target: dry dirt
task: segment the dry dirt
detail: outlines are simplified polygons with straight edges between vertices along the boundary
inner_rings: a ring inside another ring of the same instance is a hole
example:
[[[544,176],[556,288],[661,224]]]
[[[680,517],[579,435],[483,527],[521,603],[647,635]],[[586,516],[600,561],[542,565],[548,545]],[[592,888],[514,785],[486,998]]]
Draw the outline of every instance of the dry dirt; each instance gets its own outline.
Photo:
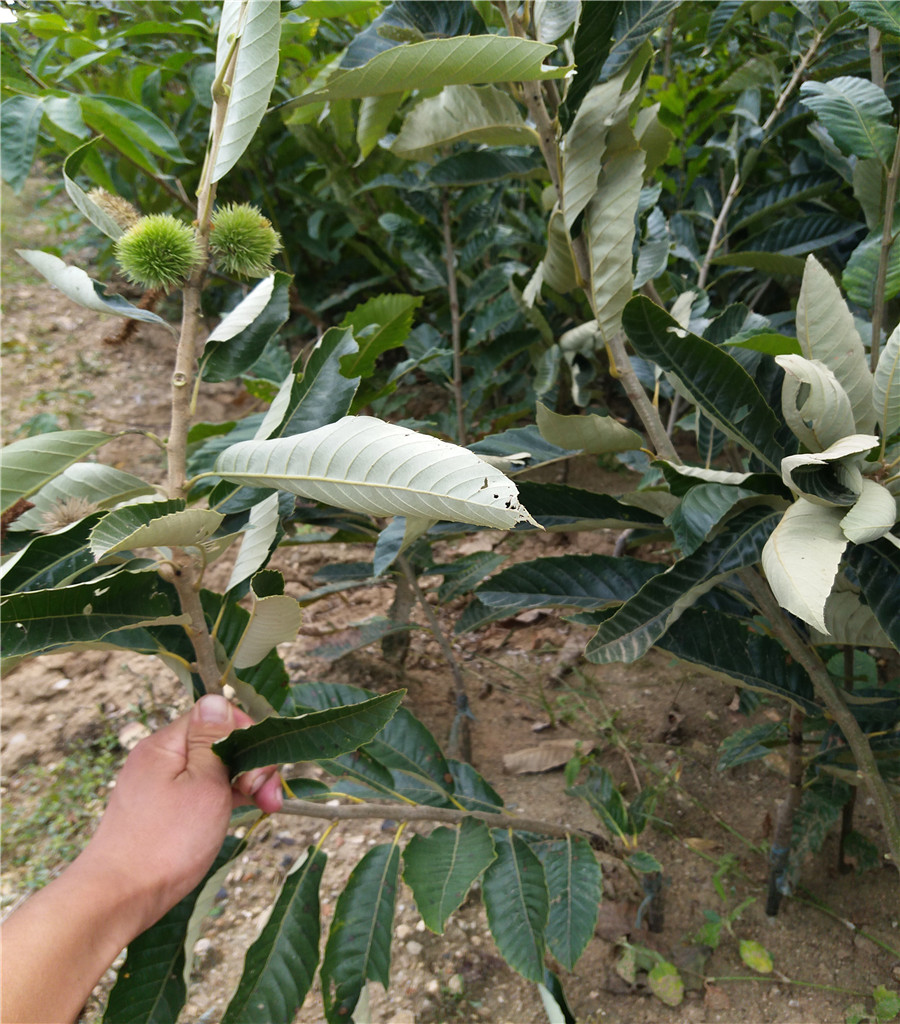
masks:
[[[596,743],[603,763],[630,795],[676,766],[681,774],[658,806],[659,825],[645,832],[643,846],[665,866],[665,924],[658,935],[635,929],[638,886],[623,868],[607,864],[596,936],[564,985],[577,1021],[829,1024],[845,1020],[846,1009],[880,986],[899,987],[900,939],[896,876],[888,867],[859,876],[836,873],[834,840],[804,867],[803,888],[772,921],[764,915],[766,863],[762,847],[786,780],[779,754],[725,773],[716,770],[716,747],[746,718],[734,709],[732,689],[654,652],[635,666],[592,666],[580,660],[560,681],[557,670],[587,640],[584,628],[541,614],[491,626],[453,641],[475,705],[473,763],[516,810],[531,817],[597,829],[585,805],[566,795],[562,773],[504,775],[503,755],[556,738],[574,737]],[[27,274],[12,252],[6,225],[3,304],[3,438],[9,442],[22,422],[40,412],[56,413],[61,424],[110,430],[132,425],[166,433],[171,342],[164,332],[143,328],[123,347],[103,343],[118,323],[74,306]],[[178,683],[159,662],[118,652],[77,652],[52,655],[18,667],[3,680],[3,799],[7,809],[15,804],[21,771],[32,762],[57,766],[73,740],[144,719],[157,726],[186,706]],[[482,903],[473,895],[451,919],[443,937],[425,931],[408,890],[398,896],[390,990],[369,985],[371,1022],[491,1021],[495,1024],[535,1024],[548,1020],[536,990],[506,967],[492,943]],[[274,816],[255,830],[249,849],[227,880],[197,948],[194,981],[182,1021],[218,1021],[239,975],[243,955],[289,866],[323,832],[321,821]],[[425,628],[415,630],[404,670],[392,671],[373,646],[329,662],[312,653],[329,635],[386,610],[392,596],[388,585],[328,597],[307,609],[299,638],[281,650],[295,680],[345,681],[382,691],[405,685],[408,705],[445,743],[453,710],[453,683],[438,645]],[[688,996],[677,1009],[662,1005],[641,983],[629,987],[615,971],[619,941],[625,937],[664,953],[682,968]],[[329,863],[323,883],[323,921],[327,924],[343,882],[364,851],[391,836],[391,823],[341,823],[326,841]],[[286,549],[277,556],[290,593],[299,595],[315,587],[312,577],[324,564],[370,558],[369,549],[326,543]],[[513,557],[612,550],[614,534],[598,533],[507,541]],[[690,940],[710,910],[724,915],[750,896],[753,900],[705,964]],[[152,478],[162,471],[158,448],[132,440],[100,449],[99,458]],[[222,384],[203,396],[200,416],[213,420],[232,419],[250,410],[238,390]],[[774,973],[755,977],[737,955],[740,939],[756,939],[772,954]],[[45,233],[39,219],[15,219],[16,245],[37,246]],[[861,794],[857,827],[884,846],[870,800]],[[309,1024],[323,1020],[319,993],[314,990],[295,1020]],[[503,535],[481,534],[442,556],[503,544]],[[3,902],[14,901],[18,875],[4,866]],[[448,630],[464,605],[439,609]],[[588,460],[577,469],[586,484],[597,469]],[[84,1019],[99,1020],[101,998],[91,1002]],[[763,704],[752,720],[777,713]],[[548,729],[547,706],[560,721]]]

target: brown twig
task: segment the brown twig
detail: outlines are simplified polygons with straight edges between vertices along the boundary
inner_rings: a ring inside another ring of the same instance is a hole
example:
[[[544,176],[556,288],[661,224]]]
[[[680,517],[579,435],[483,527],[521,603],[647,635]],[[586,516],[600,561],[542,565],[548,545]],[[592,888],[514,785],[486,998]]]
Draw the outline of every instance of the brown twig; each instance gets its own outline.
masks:
[[[807,673],[817,694],[823,701],[830,715],[841,730],[856,760],[858,777],[869,788],[885,831],[891,858],[896,868],[900,872],[900,810],[882,776],[868,740],[856,719],[847,706],[825,666],[811,647],[799,636],[788,618],[778,604],[767,583],[755,569],[746,569],[738,573],[777,638],[782,642],[788,653]]]
[[[442,189],[441,204],[444,250],[444,262],[446,267],[451,328],[451,337],[453,357],[453,376],[452,385],[457,417],[457,443],[462,446],[467,445],[467,435],[462,386],[461,324],[456,267],[456,259],[453,242],[449,193],[447,189]]]
[[[733,178],[720,211],[713,225],[713,229],[698,279],[698,285],[701,289],[705,288],[712,260],[714,256],[729,213],[742,185],[740,167],[736,166]],[[778,98],[772,111],[762,126],[762,138],[760,145],[764,144],[766,135],[784,108],[789,97],[793,93],[814,57],[823,38],[823,32],[818,32],[814,38],[809,48],[802,58],[789,82]]]
[[[587,839],[598,854],[598,859],[621,865],[624,858],[617,856],[608,840],[598,834],[585,829],[569,827],[536,819],[507,814],[399,803],[369,803],[349,805],[327,805],[305,800],[286,799],[279,813],[334,821],[372,819],[390,820],[399,822],[424,821],[458,824],[468,817],[485,822],[495,828],[506,828],[564,839],[573,834]]]

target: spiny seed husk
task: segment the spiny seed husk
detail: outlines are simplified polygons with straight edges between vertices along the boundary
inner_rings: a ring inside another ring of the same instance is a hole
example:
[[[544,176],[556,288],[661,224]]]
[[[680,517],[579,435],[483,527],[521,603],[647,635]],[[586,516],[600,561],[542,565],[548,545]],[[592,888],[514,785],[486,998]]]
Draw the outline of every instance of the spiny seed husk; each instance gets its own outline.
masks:
[[[193,229],[169,214],[154,214],[142,218],[115,242],[115,256],[128,279],[146,288],[170,288],[182,285],[200,260],[200,249]]]
[[[247,204],[230,204],[218,210],[214,217],[209,244],[219,266],[225,273],[254,278],[264,277],[273,271],[271,259],[282,247],[281,239],[270,223],[255,206]]]

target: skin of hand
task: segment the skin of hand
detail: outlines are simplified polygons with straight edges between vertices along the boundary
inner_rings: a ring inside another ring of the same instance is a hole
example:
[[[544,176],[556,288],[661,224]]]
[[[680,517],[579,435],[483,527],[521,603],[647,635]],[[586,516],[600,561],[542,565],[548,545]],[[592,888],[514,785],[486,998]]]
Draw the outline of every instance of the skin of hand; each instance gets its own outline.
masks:
[[[24,903],[2,926],[2,990],[0,1022],[12,1024],[73,1021],[98,980],[122,949],[200,883],[222,845],[233,807],[252,802],[267,814],[279,810],[282,802],[281,778],[276,766],[245,773],[232,786],[224,764],[210,747],[235,729],[250,726],[253,721],[220,695],[208,695],[198,700],[191,711],[139,743],[131,752],[117,778],[110,802],[97,830],[81,855],[56,879]]]

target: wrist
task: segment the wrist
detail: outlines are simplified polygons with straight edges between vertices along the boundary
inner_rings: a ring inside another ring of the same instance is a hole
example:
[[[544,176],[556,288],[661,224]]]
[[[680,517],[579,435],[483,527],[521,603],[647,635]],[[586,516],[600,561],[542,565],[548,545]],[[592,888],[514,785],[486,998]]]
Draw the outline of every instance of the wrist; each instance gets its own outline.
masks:
[[[149,886],[139,863],[130,868],[124,866],[120,860],[92,841],[70,867],[80,885],[95,898],[109,924],[111,945],[116,945],[115,955],[162,916],[166,908],[158,909],[159,891]]]

